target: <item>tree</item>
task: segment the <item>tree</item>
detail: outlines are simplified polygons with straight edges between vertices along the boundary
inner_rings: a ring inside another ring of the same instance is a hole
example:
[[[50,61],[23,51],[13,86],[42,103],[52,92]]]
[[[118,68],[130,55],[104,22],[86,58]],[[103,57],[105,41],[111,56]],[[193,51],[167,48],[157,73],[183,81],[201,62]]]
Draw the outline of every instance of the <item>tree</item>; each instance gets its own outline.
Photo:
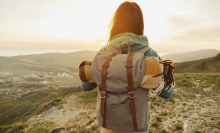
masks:
[[[218,53],[216,57],[219,61],[220,59],[220,53]]]

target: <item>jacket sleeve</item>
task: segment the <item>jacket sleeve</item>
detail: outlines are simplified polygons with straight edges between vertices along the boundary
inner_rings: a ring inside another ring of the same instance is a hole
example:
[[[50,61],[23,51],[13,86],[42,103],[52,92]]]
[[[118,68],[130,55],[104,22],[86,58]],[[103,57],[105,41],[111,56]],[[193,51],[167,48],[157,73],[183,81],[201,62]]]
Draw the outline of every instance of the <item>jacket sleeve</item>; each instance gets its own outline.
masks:
[[[168,99],[172,96],[173,90],[173,84],[171,84],[170,88],[171,86],[171,88],[169,92],[168,89],[164,91],[164,92],[157,96],[160,96],[161,98]]]
[[[168,99],[172,96],[173,90],[173,86],[171,83],[171,90],[170,91],[166,90],[162,93],[159,95],[158,96],[162,97],[160,98]],[[144,54],[144,55],[148,57],[153,57],[151,56],[156,57],[160,57],[157,52],[152,49],[149,50],[149,51]]]
[[[81,87],[83,91],[90,91],[97,87],[97,84],[95,83],[88,83],[81,81]]]

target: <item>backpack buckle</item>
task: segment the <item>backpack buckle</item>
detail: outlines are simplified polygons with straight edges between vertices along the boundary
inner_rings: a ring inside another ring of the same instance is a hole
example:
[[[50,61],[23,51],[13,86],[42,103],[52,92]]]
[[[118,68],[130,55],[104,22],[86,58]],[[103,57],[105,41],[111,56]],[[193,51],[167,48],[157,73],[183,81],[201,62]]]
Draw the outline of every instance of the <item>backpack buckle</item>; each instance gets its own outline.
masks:
[[[100,92],[100,98],[105,98],[105,92]]]
[[[135,98],[135,95],[133,90],[132,92],[128,92],[129,94],[129,98]]]

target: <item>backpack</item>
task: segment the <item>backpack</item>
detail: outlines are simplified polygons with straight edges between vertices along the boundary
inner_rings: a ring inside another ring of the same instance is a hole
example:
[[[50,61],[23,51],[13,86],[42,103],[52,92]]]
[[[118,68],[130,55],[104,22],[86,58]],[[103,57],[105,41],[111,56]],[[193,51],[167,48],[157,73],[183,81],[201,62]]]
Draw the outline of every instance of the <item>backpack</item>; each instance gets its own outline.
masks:
[[[142,129],[146,127],[148,123],[148,113],[149,89],[143,89],[140,85],[144,76],[145,72],[145,64],[144,55],[151,47],[146,47],[133,51],[132,52],[129,45],[125,42],[120,45],[118,50],[110,45],[106,45],[105,47],[107,51],[98,53],[92,62],[90,70],[92,77],[94,81],[98,86],[97,107],[96,116],[97,114],[97,121],[98,125],[103,127],[109,129],[117,131],[124,132],[134,131]],[[122,54],[123,45],[127,45],[127,54]]]

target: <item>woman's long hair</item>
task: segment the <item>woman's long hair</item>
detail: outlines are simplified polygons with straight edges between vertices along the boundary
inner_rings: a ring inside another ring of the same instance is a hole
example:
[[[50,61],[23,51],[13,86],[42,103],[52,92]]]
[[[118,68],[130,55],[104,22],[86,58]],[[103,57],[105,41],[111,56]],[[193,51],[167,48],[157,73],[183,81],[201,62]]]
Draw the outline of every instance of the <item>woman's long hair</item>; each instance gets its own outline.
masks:
[[[144,33],[144,21],[142,11],[140,7],[137,3],[133,2],[130,2],[126,1],[121,4],[120,5],[115,12],[113,17],[109,25],[109,30],[110,30],[109,34],[110,34],[108,41],[109,42],[115,36],[121,33],[127,32],[131,32],[138,35],[143,35]]]

